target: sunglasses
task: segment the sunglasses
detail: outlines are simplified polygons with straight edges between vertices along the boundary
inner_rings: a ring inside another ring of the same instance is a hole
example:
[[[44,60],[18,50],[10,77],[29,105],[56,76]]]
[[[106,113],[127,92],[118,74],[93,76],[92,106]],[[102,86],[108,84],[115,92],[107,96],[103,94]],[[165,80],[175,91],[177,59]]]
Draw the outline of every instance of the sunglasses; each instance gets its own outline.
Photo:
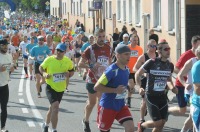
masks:
[[[44,41],[44,39],[38,39],[38,41]]]
[[[152,48],[157,48],[157,46],[155,45],[148,45]]]
[[[57,49],[57,53],[58,52],[62,53],[65,52],[59,49]]]
[[[165,48],[162,50],[166,51],[170,51],[172,49],[170,48]]]

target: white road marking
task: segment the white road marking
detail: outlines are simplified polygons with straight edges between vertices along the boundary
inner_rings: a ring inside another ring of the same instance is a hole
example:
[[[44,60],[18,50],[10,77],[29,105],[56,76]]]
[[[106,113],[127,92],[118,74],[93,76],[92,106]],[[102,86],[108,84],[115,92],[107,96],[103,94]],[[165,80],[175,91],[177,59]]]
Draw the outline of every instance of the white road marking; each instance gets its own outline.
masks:
[[[25,102],[24,99],[19,99],[19,103],[25,104],[23,103]]]
[[[23,113],[29,113],[27,108],[21,108]]]
[[[36,127],[34,121],[30,120],[26,120],[27,123],[29,127]]]
[[[22,70],[22,73],[19,85],[18,93],[23,93],[23,89],[24,77],[24,70]]]
[[[31,80],[27,79],[26,84],[26,94],[28,101],[29,104],[35,118],[37,122],[40,126],[42,129],[42,126],[44,122],[44,120],[41,114],[37,108],[32,98],[31,92],[30,89],[30,81]],[[51,132],[51,130],[49,127],[49,132]]]

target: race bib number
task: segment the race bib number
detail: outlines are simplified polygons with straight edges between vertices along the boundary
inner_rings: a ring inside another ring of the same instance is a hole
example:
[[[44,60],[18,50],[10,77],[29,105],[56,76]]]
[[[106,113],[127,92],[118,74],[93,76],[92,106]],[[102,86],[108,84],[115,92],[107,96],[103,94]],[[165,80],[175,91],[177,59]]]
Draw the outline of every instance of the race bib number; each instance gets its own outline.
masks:
[[[154,85],[154,91],[164,91],[164,90],[166,86],[166,81],[159,80],[155,80]]]
[[[108,66],[109,64],[109,58],[104,56],[99,56],[97,60],[97,62],[104,66]]]
[[[44,55],[38,55],[37,58],[38,61],[43,61],[45,59]]]
[[[136,50],[131,50],[131,57],[138,57],[138,51]]]
[[[53,74],[53,82],[61,82],[66,80],[66,76],[65,73],[55,73],[57,74]]]
[[[127,90],[125,90],[124,93],[120,94],[117,94],[115,98],[116,99],[125,99],[127,92]]]

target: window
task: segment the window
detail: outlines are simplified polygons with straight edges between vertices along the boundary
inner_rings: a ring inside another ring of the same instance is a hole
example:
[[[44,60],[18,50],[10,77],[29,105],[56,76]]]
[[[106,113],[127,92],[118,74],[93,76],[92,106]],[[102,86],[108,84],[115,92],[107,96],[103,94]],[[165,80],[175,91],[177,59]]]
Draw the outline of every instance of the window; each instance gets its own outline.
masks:
[[[109,1],[109,18],[112,18],[112,1]]]
[[[108,2],[106,0],[106,8],[105,11],[106,9],[105,13],[107,19],[108,17]]]
[[[55,16],[57,16],[57,8],[55,8]]]
[[[65,14],[67,14],[66,3],[65,1]]]
[[[80,1],[80,15],[82,15],[82,1]]]
[[[73,2],[71,2],[71,14],[73,14]]]
[[[91,12],[90,16],[93,17],[94,15],[94,11],[91,11]],[[95,2],[91,1],[91,7],[94,7],[94,3]]]
[[[78,8],[79,3],[77,1],[77,10],[76,14],[79,15],[79,6]]]
[[[73,13],[75,16],[75,2],[73,2]]]
[[[88,8],[90,8],[90,1],[88,1]],[[88,9],[88,17],[90,17],[90,11]]]
[[[175,27],[175,9],[174,0],[168,0],[169,4],[168,2],[168,25],[169,23],[168,27],[168,31],[174,31]]]
[[[132,12],[133,14],[132,9],[133,11],[132,4],[132,0],[129,0],[129,23],[132,23]]]
[[[126,0],[123,0],[123,21],[126,22]]]
[[[161,28],[161,0],[154,0],[153,3],[154,1],[153,6],[153,24],[154,28]]]
[[[121,1],[119,0],[117,2],[117,20],[121,20]]]
[[[135,17],[136,15],[135,19],[135,23],[140,25],[141,23],[141,0],[136,0],[135,3],[136,1],[135,6]]]

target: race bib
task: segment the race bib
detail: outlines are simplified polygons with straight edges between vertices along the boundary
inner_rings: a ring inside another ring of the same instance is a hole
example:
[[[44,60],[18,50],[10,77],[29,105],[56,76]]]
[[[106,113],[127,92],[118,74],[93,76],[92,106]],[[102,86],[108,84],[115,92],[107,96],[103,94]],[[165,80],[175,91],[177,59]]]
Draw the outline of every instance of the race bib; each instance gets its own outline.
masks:
[[[107,67],[109,64],[109,58],[105,56],[100,56],[96,59],[98,60],[96,61],[102,65]]]
[[[65,73],[55,73],[57,74],[53,74],[53,82],[61,82],[66,80],[66,76]]]
[[[138,57],[138,51],[136,50],[131,50],[131,57]]]
[[[97,58],[97,62],[101,64],[101,65],[97,67],[97,70],[95,75],[98,80],[99,78],[105,70],[109,65],[109,58],[104,56],[100,56]]]
[[[44,55],[38,55],[37,58],[38,61],[43,61],[45,59]]]
[[[154,89],[152,90],[157,91],[164,91],[164,90],[166,86],[166,81],[159,80],[155,80],[154,85]]]
[[[127,90],[126,90],[121,94],[117,94],[115,98],[116,99],[125,99],[127,92]]]

